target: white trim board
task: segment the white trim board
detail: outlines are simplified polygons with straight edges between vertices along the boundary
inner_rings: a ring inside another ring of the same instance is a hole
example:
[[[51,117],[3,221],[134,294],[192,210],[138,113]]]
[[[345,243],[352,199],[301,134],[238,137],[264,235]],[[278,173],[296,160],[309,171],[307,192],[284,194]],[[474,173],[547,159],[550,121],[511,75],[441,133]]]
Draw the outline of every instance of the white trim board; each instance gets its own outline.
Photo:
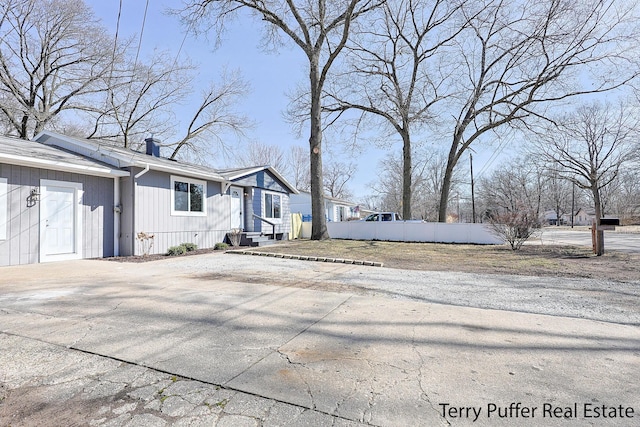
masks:
[[[40,212],[40,262],[45,262],[69,260],[82,258],[83,249],[82,245],[83,215],[82,209],[83,187],[83,183],[40,179],[40,194],[39,198]],[[47,254],[47,243],[45,240],[47,236],[47,221],[50,216],[46,202],[48,192],[48,188],[60,188],[73,189],[73,204],[74,208],[73,215],[74,246],[72,251],[68,253],[52,254]]]

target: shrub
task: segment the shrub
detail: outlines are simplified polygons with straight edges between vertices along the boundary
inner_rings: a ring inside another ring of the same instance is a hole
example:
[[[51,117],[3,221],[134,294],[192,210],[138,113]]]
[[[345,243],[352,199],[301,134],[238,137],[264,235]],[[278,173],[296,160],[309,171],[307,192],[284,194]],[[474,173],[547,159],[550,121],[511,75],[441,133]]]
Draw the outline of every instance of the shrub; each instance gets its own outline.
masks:
[[[173,246],[168,248],[167,253],[168,256],[177,256],[185,254],[187,250],[183,245],[179,245],[177,246]]]
[[[489,220],[492,233],[497,236],[510,245],[512,250],[519,250],[524,243],[526,241],[540,229],[540,223],[536,214],[530,210],[523,210],[518,212],[506,212],[492,215]]]
[[[214,247],[214,250],[224,250],[228,249],[229,245],[226,243],[220,242],[222,243],[216,243]]]
[[[179,246],[183,246],[188,253],[197,249],[197,245],[193,243],[183,243]]]

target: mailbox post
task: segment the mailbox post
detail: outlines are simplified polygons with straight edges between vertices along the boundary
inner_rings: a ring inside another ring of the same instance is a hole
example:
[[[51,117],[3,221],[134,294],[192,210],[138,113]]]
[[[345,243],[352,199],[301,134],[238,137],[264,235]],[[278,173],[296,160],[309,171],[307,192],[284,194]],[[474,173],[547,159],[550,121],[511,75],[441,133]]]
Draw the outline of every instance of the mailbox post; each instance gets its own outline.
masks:
[[[619,226],[619,218],[601,218],[599,225],[597,219],[593,221],[593,224],[591,229],[592,233],[592,242],[594,254],[595,253],[599,255],[604,255],[604,230],[615,230],[615,226]]]

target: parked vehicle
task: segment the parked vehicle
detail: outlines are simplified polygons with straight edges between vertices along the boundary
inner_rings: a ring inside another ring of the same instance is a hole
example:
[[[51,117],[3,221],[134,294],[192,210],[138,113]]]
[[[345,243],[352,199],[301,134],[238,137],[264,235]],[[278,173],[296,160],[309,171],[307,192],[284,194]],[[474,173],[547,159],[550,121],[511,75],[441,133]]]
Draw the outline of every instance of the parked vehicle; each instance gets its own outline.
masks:
[[[379,212],[370,214],[361,220],[362,221],[402,221],[400,215],[394,212]]]

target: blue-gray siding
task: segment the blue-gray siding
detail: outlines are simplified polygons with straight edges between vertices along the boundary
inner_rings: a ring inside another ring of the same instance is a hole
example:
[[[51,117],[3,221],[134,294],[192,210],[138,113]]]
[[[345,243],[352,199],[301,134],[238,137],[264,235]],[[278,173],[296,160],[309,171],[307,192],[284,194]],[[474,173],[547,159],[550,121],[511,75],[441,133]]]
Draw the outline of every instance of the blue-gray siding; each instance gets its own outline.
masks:
[[[234,180],[234,184],[246,187],[251,187],[265,189],[272,191],[284,193],[288,193],[289,191],[282,182],[281,182],[267,170],[264,170],[238,180]]]
[[[222,187],[219,182],[207,181],[207,187],[206,216],[189,216],[171,215],[171,174],[151,170],[138,178],[136,184],[123,179],[122,199],[123,203],[123,209],[133,211],[133,219],[126,217],[129,225],[123,223],[121,240],[131,242],[132,250],[128,253],[123,250],[122,255],[134,254],[139,255],[143,254],[143,249],[140,241],[136,239],[138,233],[143,232],[149,235],[153,235],[153,247],[149,253],[165,253],[169,247],[187,242],[196,244],[201,248],[209,248],[224,240],[225,235],[231,229],[230,214],[230,196],[221,194]],[[132,195],[130,200],[129,194],[125,194],[129,188]],[[140,170],[134,169],[132,173],[136,175]]]
[[[283,233],[288,234],[291,230],[291,218],[290,213],[289,195],[285,193],[278,193],[282,198],[282,217],[280,221],[275,227],[276,233]],[[269,218],[265,218],[264,209],[264,197],[265,190],[256,187],[253,192],[252,208],[255,215],[262,217],[274,223],[274,220]],[[249,230],[268,234],[272,232],[272,226],[264,222],[257,218],[254,218],[253,223],[253,230]],[[266,192],[274,192],[270,190]]]
[[[7,179],[8,196],[7,201],[7,238],[0,241],[0,266],[35,263],[39,262],[40,234],[40,207],[38,202],[28,207],[27,200],[32,189],[40,186],[40,179],[82,183],[83,187],[82,210],[83,219],[82,242],[82,258],[113,256],[113,218],[113,179],[90,176],[79,174],[5,164],[0,164],[0,177]]]

